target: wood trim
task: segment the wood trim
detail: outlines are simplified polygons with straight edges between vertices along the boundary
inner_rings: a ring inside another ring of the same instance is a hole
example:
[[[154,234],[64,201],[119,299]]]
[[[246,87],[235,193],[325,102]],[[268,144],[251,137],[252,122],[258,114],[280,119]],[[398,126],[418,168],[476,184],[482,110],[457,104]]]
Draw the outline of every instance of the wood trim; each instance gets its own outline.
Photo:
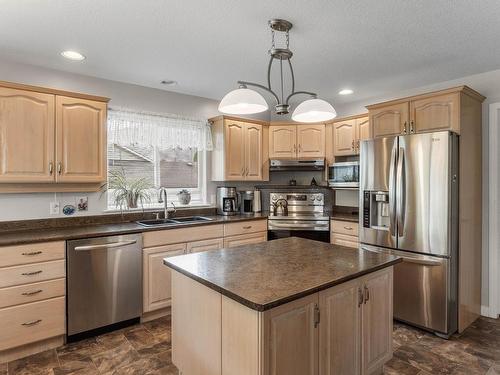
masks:
[[[269,126],[270,122],[261,120],[251,119],[233,116],[222,115],[218,115],[220,116],[213,117],[207,120],[212,124],[215,122],[226,120],[236,121],[249,123],[258,124],[266,126]]]
[[[333,124],[338,122],[349,121],[347,120],[357,119],[370,116],[369,115],[368,112],[364,112],[366,113],[353,115],[343,117],[339,117],[334,119],[327,122],[325,123],[328,124]]]
[[[0,86],[3,87],[23,90],[36,92],[57,95],[65,96],[69,96],[75,98],[85,99],[94,101],[105,102],[109,102],[111,98],[80,93],[67,91],[63,90],[30,85],[17,83],[6,81],[0,81]]]
[[[366,106],[367,110],[371,110],[390,105],[398,104],[414,100],[418,100],[440,95],[449,94],[457,92],[461,92],[478,101],[482,102],[487,98],[482,95],[469,87],[465,85],[437,91],[435,91],[418,95],[401,98],[396,99],[378,103]]]
[[[59,183],[4,183],[0,184],[0,193],[21,193],[50,192],[48,193],[57,192],[97,192],[103,190],[103,183],[63,183],[59,182]]]
[[[5,350],[0,352],[0,364],[5,363],[12,361],[45,351],[57,348],[65,344],[65,335],[58,336],[43,340],[21,346]]]
[[[496,319],[500,313],[500,279],[498,273],[500,262],[500,248],[498,232],[500,225],[500,207],[498,197],[498,193],[500,184],[498,167],[500,160],[499,149],[500,145],[498,141],[499,134],[500,114],[500,102],[489,104],[489,132],[488,136],[489,144],[489,164],[488,168],[489,176],[489,192],[488,203],[489,207],[488,216],[488,254],[489,280],[488,284],[489,288],[489,301],[488,316]]]

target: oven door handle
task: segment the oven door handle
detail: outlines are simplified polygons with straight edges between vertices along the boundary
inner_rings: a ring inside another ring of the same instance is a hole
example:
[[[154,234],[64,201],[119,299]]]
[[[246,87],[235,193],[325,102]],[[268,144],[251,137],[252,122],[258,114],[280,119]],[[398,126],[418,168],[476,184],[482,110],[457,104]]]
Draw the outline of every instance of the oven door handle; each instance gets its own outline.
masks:
[[[282,228],[286,229],[289,228],[312,228],[323,227],[328,228],[329,225],[328,222],[324,223],[312,223],[314,224],[308,223],[289,223],[291,222],[285,223],[275,223],[269,222],[269,227]]]

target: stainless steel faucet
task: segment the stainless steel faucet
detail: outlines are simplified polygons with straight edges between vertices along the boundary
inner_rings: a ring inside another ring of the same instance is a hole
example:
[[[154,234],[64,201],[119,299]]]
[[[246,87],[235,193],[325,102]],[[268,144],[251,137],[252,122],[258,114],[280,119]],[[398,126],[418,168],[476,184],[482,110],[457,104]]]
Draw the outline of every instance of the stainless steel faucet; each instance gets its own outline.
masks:
[[[176,208],[172,201],[171,204],[173,208],[169,209],[168,206],[167,192],[166,188],[162,187],[160,187],[159,192],[159,196],[158,203],[164,203],[164,218],[167,219],[172,216],[176,213]]]

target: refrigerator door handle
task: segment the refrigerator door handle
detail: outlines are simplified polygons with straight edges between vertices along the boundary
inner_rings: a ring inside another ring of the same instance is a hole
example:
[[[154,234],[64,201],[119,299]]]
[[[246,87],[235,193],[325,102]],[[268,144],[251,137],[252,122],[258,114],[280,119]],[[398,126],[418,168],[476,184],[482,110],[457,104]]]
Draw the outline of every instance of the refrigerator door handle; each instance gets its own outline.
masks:
[[[398,231],[398,236],[401,237],[404,235],[405,207],[405,194],[406,190],[405,167],[405,159],[404,148],[399,148],[399,152],[397,166],[397,170],[396,179],[397,183],[396,202],[397,221]]]
[[[395,185],[395,176],[397,156],[397,143],[395,143],[392,149],[391,156],[389,174],[389,208],[390,230],[391,236],[396,236],[396,220]]]

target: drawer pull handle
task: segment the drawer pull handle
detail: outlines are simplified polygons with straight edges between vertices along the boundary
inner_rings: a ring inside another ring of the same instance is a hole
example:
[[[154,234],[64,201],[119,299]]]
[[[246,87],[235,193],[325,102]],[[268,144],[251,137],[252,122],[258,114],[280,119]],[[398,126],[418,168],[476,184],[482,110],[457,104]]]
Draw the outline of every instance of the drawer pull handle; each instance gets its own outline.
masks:
[[[23,276],[31,276],[36,275],[42,273],[42,270],[39,270],[37,271],[22,273]]]
[[[40,319],[38,319],[30,322],[22,323],[23,326],[32,326],[38,324],[43,321]]]
[[[250,226],[244,226],[243,229],[251,229],[252,228],[251,224]]]
[[[29,292],[26,292],[22,293],[22,295],[27,296],[31,296],[42,292],[42,290],[40,289],[38,290],[33,291]]]
[[[42,254],[42,251],[34,251],[32,252],[23,252],[22,255],[25,256],[32,256]]]
[[[352,227],[344,226],[344,229],[349,230],[353,230],[353,228]]]

